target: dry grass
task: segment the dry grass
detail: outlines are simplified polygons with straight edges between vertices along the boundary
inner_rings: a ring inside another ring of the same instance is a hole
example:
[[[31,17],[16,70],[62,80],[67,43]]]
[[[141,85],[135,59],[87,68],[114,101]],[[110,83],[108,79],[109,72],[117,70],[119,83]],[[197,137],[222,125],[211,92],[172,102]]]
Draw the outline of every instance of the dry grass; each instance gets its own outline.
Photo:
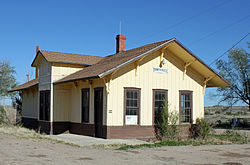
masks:
[[[12,135],[13,135],[19,138],[35,139],[39,139],[48,138],[44,136],[46,135],[40,134],[39,134],[33,130],[28,129],[18,126],[1,125],[0,128],[0,132],[5,134]]]
[[[64,141],[53,139],[44,134],[40,134],[35,131],[36,130],[31,130],[23,127],[17,126],[4,125],[0,125],[0,133],[9,134],[7,135],[12,135],[18,138],[28,139],[39,140],[46,140],[52,143],[58,143],[65,144],[73,146],[79,147],[81,146],[75,145],[77,144],[69,143]]]

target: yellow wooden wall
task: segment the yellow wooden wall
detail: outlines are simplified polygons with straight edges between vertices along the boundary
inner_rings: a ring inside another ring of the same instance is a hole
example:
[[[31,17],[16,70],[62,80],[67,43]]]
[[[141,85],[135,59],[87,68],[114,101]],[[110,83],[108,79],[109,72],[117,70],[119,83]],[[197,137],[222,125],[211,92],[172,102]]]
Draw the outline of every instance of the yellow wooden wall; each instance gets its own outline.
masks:
[[[106,92],[104,87],[104,83],[102,79],[95,79],[92,81],[92,85],[87,81],[78,81],[75,83],[72,82],[58,85],[54,86],[54,121],[68,121],[77,123],[81,123],[81,89],[84,88],[90,88],[90,93],[89,122],[90,124],[94,124],[94,88],[101,87],[103,87],[103,124],[106,125],[106,113],[107,115],[106,108]]]
[[[110,82],[110,91],[107,98],[107,111],[112,110],[112,113],[107,113],[107,125],[112,126],[123,126],[124,108],[124,87],[132,87],[141,88],[141,108],[140,125],[152,125],[152,108],[153,98],[152,89],[164,89],[168,90],[168,99],[170,110],[179,112],[179,90],[188,90],[193,91],[193,116],[194,122],[197,117],[204,117],[204,97],[203,93],[202,82],[203,78],[190,67],[187,70],[187,75],[183,78],[184,62],[176,57],[172,52],[166,50],[164,56],[166,62],[162,68],[168,69],[168,74],[153,73],[153,67],[159,68],[160,62],[160,56],[161,52],[159,51],[147,56],[140,62],[137,71],[137,75],[135,72],[135,65],[134,63],[122,68],[116,72],[113,76],[113,78]]]
[[[71,119],[71,112],[70,110],[72,105],[71,103],[71,99],[72,89],[67,83],[66,86],[58,87],[54,86],[53,83],[69,75],[82,69],[84,66],[66,64],[62,64],[54,63],[51,65],[50,63],[51,77],[51,83],[50,81],[51,89],[51,115],[51,120],[56,121],[70,121]],[[74,98],[74,93],[73,96]]]
[[[82,69],[83,67],[82,68],[78,67],[73,67],[72,64],[69,68],[69,66],[52,65],[52,82],[56,82],[56,81],[61,79],[69,75]]]
[[[37,119],[38,117],[38,88],[35,88],[31,89],[23,90],[22,95],[21,93],[22,99],[22,116],[24,117],[33,118]]]

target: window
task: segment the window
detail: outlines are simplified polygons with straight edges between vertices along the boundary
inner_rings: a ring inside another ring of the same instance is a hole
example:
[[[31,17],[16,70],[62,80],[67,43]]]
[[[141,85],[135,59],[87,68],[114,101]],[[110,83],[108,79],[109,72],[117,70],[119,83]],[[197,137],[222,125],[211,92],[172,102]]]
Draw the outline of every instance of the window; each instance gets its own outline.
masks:
[[[154,116],[154,123],[156,123],[159,118],[159,116],[165,101],[165,100],[169,99],[167,97],[167,90],[160,90],[156,89],[158,90],[153,90],[153,100]]]
[[[49,121],[50,119],[50,90],[46,90],[48,91],[40,91],[40,107],[39,116],[40,120],[42,120]]]
[[[140,101],[140,89],[136,88],[125,88],[125,124],[128,125],[135,125],[139,124],[139,119]]]
[[[89,93],[89,88],[86,88],[82,89],[82,115],[81,113],[82,118],[82,122],[87,122],[85,123],[89,122],[89,104],[90,98],[89,100],[89,95],[90,91]]]
[[[180,121],[183,123],[192,123],[192,92],[190,91],[180,91]]]

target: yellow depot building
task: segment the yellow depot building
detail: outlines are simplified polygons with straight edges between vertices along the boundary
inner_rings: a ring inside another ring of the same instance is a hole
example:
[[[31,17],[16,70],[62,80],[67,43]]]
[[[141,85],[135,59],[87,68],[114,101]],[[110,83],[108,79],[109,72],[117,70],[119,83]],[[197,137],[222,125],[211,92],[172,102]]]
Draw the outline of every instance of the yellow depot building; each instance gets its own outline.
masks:
[[[204,117],[204,96],[206,87],[220,87],[227,86],[230,84],[186,48],[178,41],[175,38],[142,46],[135,49],[125,50],[126,44],[126,36],[121,34],[116,37],[117,44],[116,47],[116,53],[112,55],[103,57],[54,52],[41,50],[37,46],[36,56],[31,66],[36,68],[36,78],[13,89],[10,91],[20,91],[23,103],[22,110],[22,121],[24,126],[31,128],[35,128],[39,131],[51,134],[56,134],[67,132],[105,138],[149,138],[154,136],[154,130],[155,114],[160,111],[165,99],[167,100],[171,111],[176,111],[179,115],[179,124],[184,127],[189,128],[191,124],[195,124],[195,119]]]

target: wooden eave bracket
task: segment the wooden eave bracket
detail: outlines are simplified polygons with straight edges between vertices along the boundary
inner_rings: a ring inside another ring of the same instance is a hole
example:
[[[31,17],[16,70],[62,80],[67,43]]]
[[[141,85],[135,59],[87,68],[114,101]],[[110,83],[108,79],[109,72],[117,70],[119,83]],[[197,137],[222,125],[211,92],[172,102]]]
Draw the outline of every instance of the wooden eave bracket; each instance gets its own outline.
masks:
[[[186,74],[187,68],[196,61],[196,59],[194,60],[189,62],[185,62],[184,66],[183,75],[183,81]]]
[[[78,84],[75,80],[74,83],[75,87],[78,87]]]
[[[215,77],[215,76],[216,75],[204,78],[203,85],[203,94],[205,94],[205,90],[208,82],[209,81]]]
[[[138,65],[139,61],[140,60],[134,62],[135,72],[135,76],[137,76],[138,67],[139,63]]]
[[[88,83],[90,87],[91,88],[92,88],[93,80],[86,80]]]
[[[143,57],[134,62],[135,72],[135,76],[137,76],[137,73],[139,69],[139,63],[147,56],[143,56]]]
[[[160,61],[160,65],[158,66],[162,67],[162,62],[165,52],[165,51],[168,46],[164,47],[162,50],[161,48]]]
[[[111,93],[110,92],[110,82],[112,75],[112,74],[109,75],[104,77],[103,79],[105,87],[107,94]]]

